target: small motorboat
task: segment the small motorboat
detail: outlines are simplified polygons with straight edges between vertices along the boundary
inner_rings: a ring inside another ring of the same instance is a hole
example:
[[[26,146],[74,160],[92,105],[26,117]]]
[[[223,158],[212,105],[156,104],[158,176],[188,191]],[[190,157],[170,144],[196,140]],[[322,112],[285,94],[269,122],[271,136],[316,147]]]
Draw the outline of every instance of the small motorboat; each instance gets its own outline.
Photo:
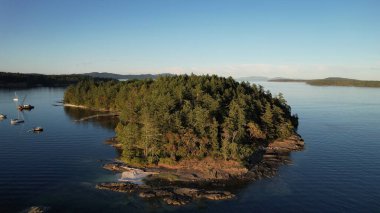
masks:
[[[29,104],[25,105],[19,105],[18,108],[20,111],[25,110],[29,110],[34,109],[34,106],[33,106]]]
[[[11,124],[14,125],[22,123],[24,123],[24,120],[20,119],[11,119]]]
[[[42,132],[43,130],[43,128],[41,127],[35,127],[31,130],[34,132]]]
[[[5,115],[0,113],[0,119],[6,119],[8,117]]]

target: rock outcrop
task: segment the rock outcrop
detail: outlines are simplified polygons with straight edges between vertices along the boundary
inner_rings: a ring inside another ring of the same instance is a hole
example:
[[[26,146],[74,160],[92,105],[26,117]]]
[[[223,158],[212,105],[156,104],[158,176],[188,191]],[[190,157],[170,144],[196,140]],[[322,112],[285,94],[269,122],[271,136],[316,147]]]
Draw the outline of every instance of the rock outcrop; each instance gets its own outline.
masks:
[[[133,192],[139,189],[139,186],[136,184],[128,182],[114,182],[110,183],[101,183],[96,185],[97,190],[98,189],[109,190],[119,192]]]
[[[268,146],[266,149],[268,153],[268,151],[276,153],[289,153],[295,151],[300,151],[304,149],[304,140],[298,135],[294,135],[286,139],[280,139],[268,144]]]
[[[22,211],[20,212],[23,213],[45,213],[49,212],[50,208],[51,207],[41,206],[33,206],[29,208]]]
[[[236,196],[229,191],[215,190],[208,190],[192,188],[185,188],[175,186],[159,187],[144,185],[139,185],[131,183],[117,183],[101,183],[96,186],[96,188],[105,190],[109,190],[118,192],[131,193],[138,193],[139,197],[146,199],[162,199],[166,203],[170,205],[183,205],[188,203],[196,199],[221,200],[230,199]]]

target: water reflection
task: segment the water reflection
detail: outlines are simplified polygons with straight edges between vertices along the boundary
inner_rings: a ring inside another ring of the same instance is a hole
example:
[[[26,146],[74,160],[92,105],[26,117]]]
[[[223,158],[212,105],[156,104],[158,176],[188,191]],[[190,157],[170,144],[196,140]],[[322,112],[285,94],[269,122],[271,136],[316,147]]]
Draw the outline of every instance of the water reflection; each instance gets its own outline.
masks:
[[[119,121],[118,117],[110,116],[108,117],[96,117],[85,121],[81,121],[77,123],[86,124],[90,124],[95,126],[99,126],[107,129],[114,130]],[[68,117],[69,116],[72,120],[78,120],[83,118],[86,117],[94,115],[99,114],[99,112],[86,109],[70,107],[64,107],[64,111]]]

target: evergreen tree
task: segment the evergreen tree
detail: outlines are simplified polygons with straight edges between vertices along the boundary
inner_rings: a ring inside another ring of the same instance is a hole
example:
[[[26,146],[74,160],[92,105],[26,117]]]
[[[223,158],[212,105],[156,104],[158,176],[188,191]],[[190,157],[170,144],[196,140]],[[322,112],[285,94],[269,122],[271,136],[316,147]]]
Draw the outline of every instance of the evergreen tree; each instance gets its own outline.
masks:
[[[211,143],[212,155],[214,156],[218,156],[219,154],[220,148],[218,134],[218,123],[216,119],[214,117],[213,120],[210,130]]]

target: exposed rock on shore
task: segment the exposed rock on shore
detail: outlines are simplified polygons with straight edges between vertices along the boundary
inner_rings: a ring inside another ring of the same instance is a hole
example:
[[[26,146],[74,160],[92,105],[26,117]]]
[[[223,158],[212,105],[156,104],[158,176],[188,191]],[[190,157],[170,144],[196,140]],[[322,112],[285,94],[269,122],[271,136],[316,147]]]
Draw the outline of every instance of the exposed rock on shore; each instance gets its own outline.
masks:
[[[96,185],[97,190],[98,189],[109,190],[119,192],[133,192],[140,188],[139,187],[137,184],[126,182],[114,182],[110,183],[101,183]]]
[[[31,207],[26,209],[20,212],[23,213],[44,213],[49,212],[50,208],[49,207],[41,206],[33,206]]]
[[[304,141],[301,137],[297,135],[294,135],[286,139],[281,140],[277,140],[269,144],[267,148],[266,147],[267,152],[276,153],[289,153],[293,151],[300,151],[304,149]]]
[[[304,149],[304,140],[298,135],[294,135],[286,139],[278,140],[269,143],[257,157],[256,155],[256,161],[251,168],[244,178],[249,180],[255,180],[264,178],[268,178],[272,177],[276,175],[279,167],[282,165],[291,163],[290,153],[296,151],[300,151]]]
[[[112,171],[121,173],[126,172],[134,172],[138,174],[146,173],[149,178],[166,178],[170,177],[171,180],[190,181],[190,182],[199,181],[223,180],[227,180],[233,177],[240,177],[245,175],[249,170],[237,162],[233,161],[216,160],[209,158],[207,158],[203,160],[188,160],[180,162],[178,165],[173,166],[160,164],[157,166],[148,166],[144,168],[133,168],[121,162],[114,162],[105,164],[102,168]],[[160,174],[157,176],[149,176],[151,174]]]
[[[146,199],[160,198],[166,203],[170,205],[183,205],[188,203],[193,200],[197,199],[220,200],[230,199],[236,196],[230,192],[226,191],[207,190],[192,188],[184,188],[173,186],[161,187],[157,187],[145,185],[139,185],[126,182],[128,183],[101,183],[96,186],[96,188],[101,189],[114,191],[121,192],[131,193],[133,192],[138,193],[139,197]]]

